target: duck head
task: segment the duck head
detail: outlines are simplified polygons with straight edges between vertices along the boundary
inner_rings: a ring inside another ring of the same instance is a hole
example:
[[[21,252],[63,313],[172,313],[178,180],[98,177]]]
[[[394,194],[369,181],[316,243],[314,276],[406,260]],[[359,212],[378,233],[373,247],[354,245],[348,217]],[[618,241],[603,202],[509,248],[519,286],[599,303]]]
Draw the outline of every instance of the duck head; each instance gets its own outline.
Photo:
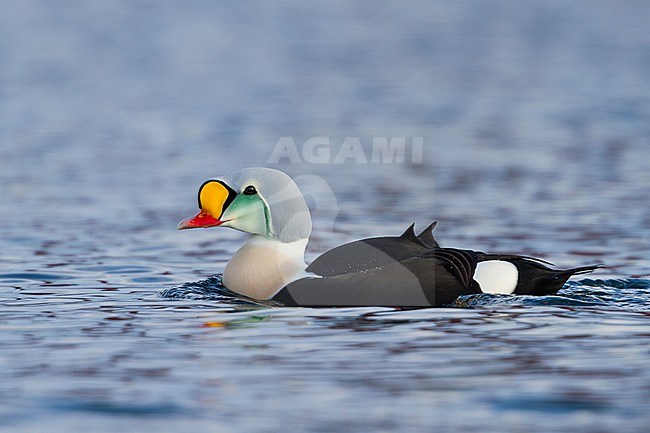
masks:
[[[180,222],[177,229],[228,227],[251,234],[243,245],[232,257],[223,272],[223,283],[232,291],[257,299],[268,299],[287,284],[303,275],[306,267],[304,259],[305,250],[312,228],[310,212],[303,195],[293,180],[283,172],[267,168],[248,168],[223,176],[207,180],[200,187],[198,197],[200,212],[196,215]]]
[[[201,185],[198,195],[199,214],[179,222],[178,229],[221,227],[228,227],[241,231],[284,243],[290,243],[309,238],[311,233],[312,225],[309,209],[300,190],[291,177],[279,170],[258,167],[240,170],[228,175],[209,179]]]

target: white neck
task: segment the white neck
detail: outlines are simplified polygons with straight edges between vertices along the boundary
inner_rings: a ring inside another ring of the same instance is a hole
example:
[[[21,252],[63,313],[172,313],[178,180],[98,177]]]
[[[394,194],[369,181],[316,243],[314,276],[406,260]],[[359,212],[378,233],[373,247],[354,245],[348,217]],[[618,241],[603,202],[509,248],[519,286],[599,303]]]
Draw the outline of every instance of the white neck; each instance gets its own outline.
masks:
[[[269,299],[290,282],[303,276],[306,267],[304,256],[308,238],[291,243],[284,243],[259,235],[251,235],[231,259],[224,270],[223,283],[229,289],[237,293],[256,299]]]

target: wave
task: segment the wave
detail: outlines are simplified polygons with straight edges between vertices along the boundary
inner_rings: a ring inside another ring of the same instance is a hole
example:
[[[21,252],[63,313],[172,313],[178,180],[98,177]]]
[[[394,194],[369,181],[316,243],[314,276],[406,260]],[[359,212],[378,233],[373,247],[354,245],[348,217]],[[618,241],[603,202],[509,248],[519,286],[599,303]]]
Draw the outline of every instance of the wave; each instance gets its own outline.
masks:
[[[556,295],[544,296],[525,296],[494,294],[485,294],[461,296],[450,306],[461,308],[474,308],[498,305],[547,306],[574,306],[597,307],[607,309],[638,311],[650,311],[650,280],[630,278],[632,279],[585,279],[577,281],[568,281]]]
[[[483,294],[462,296],[456,299],[449,307],[458,308],[476,308],[501,305],[506,306],[554,306],[597,307],[607,309],[621,309],[633,311],[650,311],[650,280],[630,278],[632,279],[586,279],[568,282],[557,295],[545,296],[526,296],[495,294]],[[161,297],[172,299],[201,300],[211,301],[237,308],[248,307],[258,307],[265,308],[282,306],[276,302],[258,300],[246,297],[233,292],[226,288],[222,282],[222,275],[218,274],[200,281],[190,282],[174,286],[159,293]]]

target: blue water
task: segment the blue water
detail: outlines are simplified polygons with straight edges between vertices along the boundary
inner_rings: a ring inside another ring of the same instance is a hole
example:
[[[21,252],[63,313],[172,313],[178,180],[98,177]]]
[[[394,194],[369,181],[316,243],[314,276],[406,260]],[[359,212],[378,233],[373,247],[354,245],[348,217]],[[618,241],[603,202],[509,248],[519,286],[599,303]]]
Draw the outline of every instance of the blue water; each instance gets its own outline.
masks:
[[[28,0],[2,4],[0,20],[0,431],[13,432],[204,432],[531,431],[645,432],[649,424],[650,378],[647,365],[650,348],[650,163],[650,9],[645,1],[434,2],[239,2],[227,5],[210,2],[70,1],[64,5]],[[570,281],[557,296],[536,298],[499,295],[467,296],[446,308],[402,311],[388,308],[307,309],[288,308],[235,296],[221,285],[219,274],[244,239],[242,234],[222,229],[177,232],[177,221],[196,213],[196,190],[205,178],[248,166],[267,165],[279,139],[290,136],[299,148],[310,137],[328,137],[334,156],[348,137],[357,137],[369,158],[373,137],[423,138],[423,162],[319,164],[285,159],[273,164],[296,178],[313,208],[314,230],[307,258],[354,238],[400,234],[414,221],[421,229],[437,218],[436,233],[443,245],[536,256],[565,267],[604,263],[606,268]]]

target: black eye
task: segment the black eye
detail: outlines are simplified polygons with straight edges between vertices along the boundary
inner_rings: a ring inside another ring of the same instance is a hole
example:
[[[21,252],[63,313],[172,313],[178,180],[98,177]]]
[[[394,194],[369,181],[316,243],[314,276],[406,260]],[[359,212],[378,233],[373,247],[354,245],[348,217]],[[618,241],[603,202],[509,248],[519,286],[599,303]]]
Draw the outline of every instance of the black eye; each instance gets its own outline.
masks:
[[[257,194],[257,191],[255,187],[251,185],[250,185],[246,187],[243,193],[245,194],[243,195],[253,195]]]

